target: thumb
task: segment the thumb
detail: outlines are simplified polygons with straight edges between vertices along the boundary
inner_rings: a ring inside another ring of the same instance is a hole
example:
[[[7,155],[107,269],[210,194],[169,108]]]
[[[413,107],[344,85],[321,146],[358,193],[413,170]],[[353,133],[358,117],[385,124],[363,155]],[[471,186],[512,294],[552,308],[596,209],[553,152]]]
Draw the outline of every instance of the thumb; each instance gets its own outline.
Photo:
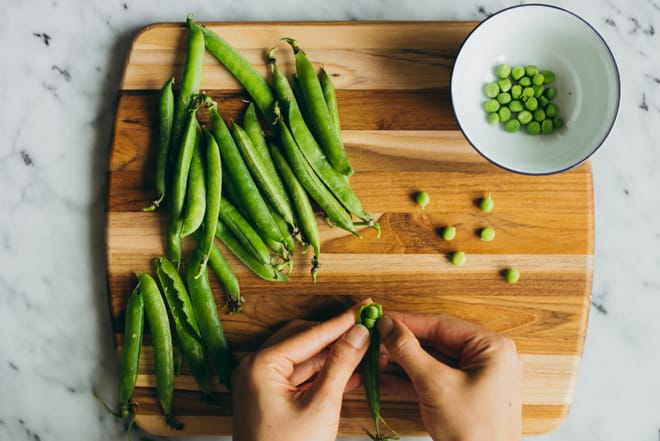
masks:
[[[419,341],[412,331],[401,322],[393,319],[388,316],[385,316],[379,320],[378,326],[382,343],[390,354],[390,359],[400,365],[406,372],[413,383],[420,381],[425,377],[433,370],[438,369],[444,366],[423,349]]]
[[[323,396],[337,398],[341,398],[348,382],[369,347],[369,331],[363,325],[355,324],[350,328],[348,332],[333,345],[327,360],[323,368],[314,382],[312,387],[314,396]]]

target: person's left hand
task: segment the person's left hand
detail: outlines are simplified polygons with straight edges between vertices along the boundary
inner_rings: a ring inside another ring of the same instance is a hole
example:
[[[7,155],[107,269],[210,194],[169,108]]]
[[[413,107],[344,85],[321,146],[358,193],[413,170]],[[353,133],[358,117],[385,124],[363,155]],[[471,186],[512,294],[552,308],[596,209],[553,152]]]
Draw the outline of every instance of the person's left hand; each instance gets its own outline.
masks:
[[[312,326],[295,321],[274,335],[262,350],[243,359],[234,372],[233,387],[234,406],[233,437],[234,441],[294,441],[301,440],[332,441],[337,436],[343,392],[359,385],[359,378],[354,372],[368,348],[370,334],[364,326],[356,324],[356,308],[351,308],[337,317]],[[308,328],[296,333],[302,327]]]

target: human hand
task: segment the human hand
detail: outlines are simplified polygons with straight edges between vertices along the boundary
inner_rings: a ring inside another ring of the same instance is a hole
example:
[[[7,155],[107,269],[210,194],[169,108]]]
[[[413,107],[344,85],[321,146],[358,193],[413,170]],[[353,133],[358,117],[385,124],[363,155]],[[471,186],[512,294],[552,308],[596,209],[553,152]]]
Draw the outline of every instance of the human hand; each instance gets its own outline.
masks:
[[[293,322],[271,337],[264,348],[242,360],[234,373],[233,403],[234,409],[233,440],[238,441],[297,441],[301,440],[334,441],[337,436],[343,392],[359,385],[359,379],[354,372],[368,348],[369,334],[364,326],[355,324],[357,308],[352,308],[328,321],[312,326],[308,323]]]
[[[521,387],[522,367],[513,341],[479,326],[447,315],[414,315],[393,312],[382,318],[379,323],[381,339],[390,359],[398,364],[407,373],[408,378],[385,374],[381,375],[381,391],[418,400],[426,429],[435,441],[512,441],[521,439]]]

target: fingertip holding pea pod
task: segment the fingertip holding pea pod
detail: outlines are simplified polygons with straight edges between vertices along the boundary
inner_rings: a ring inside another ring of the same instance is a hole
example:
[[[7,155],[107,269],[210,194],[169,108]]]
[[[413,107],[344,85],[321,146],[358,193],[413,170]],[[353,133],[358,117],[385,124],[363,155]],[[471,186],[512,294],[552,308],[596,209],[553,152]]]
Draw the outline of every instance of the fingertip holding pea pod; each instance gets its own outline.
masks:
[[[365,392],[370,411],[375,427],[375,435],[366,429],[366,431],[371,440],[378,441],[394,440],[399,439],[398,435],[387,423],[382,416],[381,409],[379,386],[380,336],[377,325],[383,314],[382,305],[377,303],[370,303],[361,306],[357,313],[356,323],[360,324],[366,327],[369,332],[370,338],[370,343],[364,358],[362,366],[364,379],[363,378]],[[381,423],[393,434],[387,435],[383,434],[380,427]]]

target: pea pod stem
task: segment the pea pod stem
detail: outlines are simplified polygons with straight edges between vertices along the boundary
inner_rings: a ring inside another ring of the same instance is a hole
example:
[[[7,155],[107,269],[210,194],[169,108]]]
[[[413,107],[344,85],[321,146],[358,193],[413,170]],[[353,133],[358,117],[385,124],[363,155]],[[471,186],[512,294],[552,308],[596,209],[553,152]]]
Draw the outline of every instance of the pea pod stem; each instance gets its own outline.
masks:
[[[187,287],[190,293],[192,306],[199,323],[201,334],[211,359],[212,364],[219,376],[222,383],[231,391],[231,376],[234,360],[225,336],[212,290],[210,286],[206,268],[202,267],[203,253],[197,248],[192,255],[186,273]],[[201,276],[197,276],[201,271]]]
[[[153,211],[160,207],[166,195],[167,183],[167,161],[171,145],[171,136],[174,114],[174,97],[173,88],[174,78],[169,78],[161,89],[159,104],[159,145],[157,155],[155,179],[155,184],[157,192],[157,197],[149,207],[144,208],[144,211]]]
[[[353,172],[345,152],[344,145],[333,125],[332,118],[326,103],[322,88],[314,67],[311,62],[297,44],[296,40],[286,37],[282,39],[290,44],[294,52],[296,67],[296,72],[300,81],[301,88],[306,107],[309,113],[311,122],[319,138],[319,142],[333,167],[343,175],[350,176]]]
[[[200,389],[205,396],[211,395],[211,380],[200,330],[191,302],[190,297],[184,283],[174,265],[165,256],[155,260],[155,266],[157,277],[163,292],[170,314],[174,323],[179,344],[183,357],[187,362]]]
[[[140,273],[138,277],[138,289],[144,299],[145,314],[150,330],[153,348],[158,399],[164,412],[167,424],[177,429],[182,429],[181,425],[176,423],[172,415],[172,404],[174,385],[173,341],[167,311],[163,297],[154,279],[148,273]]]

